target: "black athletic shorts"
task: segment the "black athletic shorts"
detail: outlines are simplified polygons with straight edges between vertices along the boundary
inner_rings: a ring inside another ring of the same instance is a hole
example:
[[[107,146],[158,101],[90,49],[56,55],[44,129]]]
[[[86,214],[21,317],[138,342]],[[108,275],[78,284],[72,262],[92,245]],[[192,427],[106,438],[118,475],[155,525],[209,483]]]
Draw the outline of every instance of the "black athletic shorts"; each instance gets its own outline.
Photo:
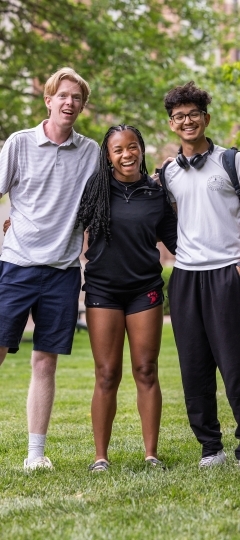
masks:
[[[89,308],[100,308],[122,310],[128,315],[147,310],[163,304],[164,297],[161,286],[154,287],[140,294],[135,292],[128,291],[124,293],[109,293],[88,285],[85,298],[85,305]]]

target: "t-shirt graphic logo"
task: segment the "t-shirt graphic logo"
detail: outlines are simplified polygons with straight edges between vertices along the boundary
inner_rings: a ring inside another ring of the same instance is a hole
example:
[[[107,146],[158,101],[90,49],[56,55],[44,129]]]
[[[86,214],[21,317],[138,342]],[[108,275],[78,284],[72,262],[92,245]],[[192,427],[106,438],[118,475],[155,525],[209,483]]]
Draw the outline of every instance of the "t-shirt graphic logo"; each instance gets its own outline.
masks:
[[[213,191],[217,191],[222,189],[224,184],[224,178],[218,175],[213,175],[215,176],[211,176],[208,180],[208,187]]]
[[[155,303],[158,297],[158,293],[155,291],[153,291],[147,294],[147,295],[150,300],[151,305],[152,304]]]

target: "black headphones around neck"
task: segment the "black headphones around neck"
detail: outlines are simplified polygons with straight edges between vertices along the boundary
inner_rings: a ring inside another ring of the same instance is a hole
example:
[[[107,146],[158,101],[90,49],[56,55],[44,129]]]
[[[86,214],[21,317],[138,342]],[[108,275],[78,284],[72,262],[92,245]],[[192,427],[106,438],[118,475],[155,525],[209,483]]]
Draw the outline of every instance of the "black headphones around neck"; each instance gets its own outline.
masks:
[[[199,153],[193,155],[190,159],[190,160],[187,159],[182,152],[182,147],[180,147],[178,151],[178,155],[176,159],[176,161],[180,167],[186,170],[190,169],[190,165],[196,169],[198,170],[202,168],[206,162],[208,157],[208,155],[212,154],[212,153],[214,149],[214,145],[211,139],[207,137],[206,138],[209,144],[209,148],[208,151],[203,154],[199,154]]]

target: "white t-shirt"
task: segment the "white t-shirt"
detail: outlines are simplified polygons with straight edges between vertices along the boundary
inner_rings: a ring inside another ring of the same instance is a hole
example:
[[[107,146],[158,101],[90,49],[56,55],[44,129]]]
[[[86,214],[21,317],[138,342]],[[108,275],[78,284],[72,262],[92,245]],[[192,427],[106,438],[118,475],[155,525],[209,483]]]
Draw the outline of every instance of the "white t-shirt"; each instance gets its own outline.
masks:
[[[178,211],[178,237],[175,266],[180,269],[191,270],[206,270],[220,268],[240,261],[240,203],[229,177],[222,165],[222,156],[225,149],[214,144],[214,152],[208,156],[207,161],[201,169],[197,170],[190,166],[188,170],[181,169],[175,160],[167,167],[165,173],[166,183],[171,201],[176,202]],[[240,180],[240,153],[237,153],[235,161],[238,176]]]
[[[1,260],[22,266],[47,265],[63,269],[73,266],[80,266],[79,257],[82,248],[83,236],[83,227],[74,230],[75,220],[84,188],[89,177],[99,169],[99,147],[96,142],[77,133],[73,130],[67,141],[59,145],[50,140],[45,134],[43,127],[44,122],[34,128],[20,131],[13,134],[6,140],[0,155],[0,193],[4,194],[9,192],[11,204],[11,225],[5,236],[2,251]]]

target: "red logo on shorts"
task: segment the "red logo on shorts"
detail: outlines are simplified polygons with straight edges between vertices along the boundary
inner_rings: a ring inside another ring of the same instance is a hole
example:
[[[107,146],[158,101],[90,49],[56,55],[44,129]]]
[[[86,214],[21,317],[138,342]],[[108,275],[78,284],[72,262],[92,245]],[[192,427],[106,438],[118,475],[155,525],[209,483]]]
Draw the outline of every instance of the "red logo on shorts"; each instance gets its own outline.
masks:
[[[147,295],[150,300],[150,302],[151,304],[155,303],[159,295],[158,294],[156,291],[153,291],[147,294]]]

